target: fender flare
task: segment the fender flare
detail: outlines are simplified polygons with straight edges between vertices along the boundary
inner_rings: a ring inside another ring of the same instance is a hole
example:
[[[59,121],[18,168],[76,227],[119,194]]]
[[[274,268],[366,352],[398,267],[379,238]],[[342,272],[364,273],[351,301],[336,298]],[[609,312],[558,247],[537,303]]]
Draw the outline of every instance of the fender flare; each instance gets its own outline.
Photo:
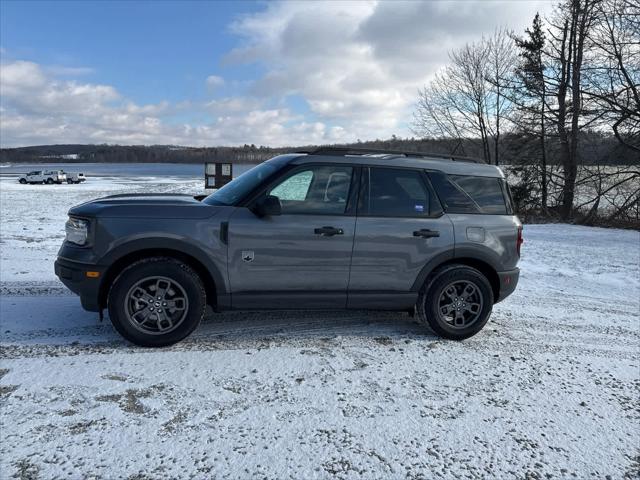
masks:
[[[98,264],[105,266],[107,271],[117,262],[127,256],[133,254],[138,251],[153,250],[170,250],[192,258],[201,264],[213,279],[218,297],[227,294],[227,287],[220,269],[212,258],[197,244],[179,237],[145,237],[126,241],[109,251],[99,259]]]
[[[501,271],[501,265],[499,257],[494,253],[488,249],[475,247],[455,247],[437,255],[428,261],[421,270],[411,288],[411,292],[419,292],[430,274],[441,265],[448,263],[457,259],[464,260],[470,259],[484,263],[493,269],[496,273]]]

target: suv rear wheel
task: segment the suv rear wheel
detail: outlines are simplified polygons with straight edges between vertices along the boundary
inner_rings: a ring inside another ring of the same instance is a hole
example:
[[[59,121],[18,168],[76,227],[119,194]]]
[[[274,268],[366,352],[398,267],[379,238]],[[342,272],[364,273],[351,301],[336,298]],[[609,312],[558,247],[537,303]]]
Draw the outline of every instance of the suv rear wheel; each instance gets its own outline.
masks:
[[[490,317],[494,301],[492,288],[486,277],[476,269],[463,265],[455,264],[438,271],[434,277],[422,290],[417,302],[417,316],[420,322],[429,326],[436,334],[449,339],[461,340],[473,336],[482,329]]]
[[[164,257],[155,257],[138,261],[123,270],[112,284],[107,301],[110,318],[116,330],[128,340],[137,345],[148,347],[161,347],[176,343],[188,336],[199,324],[204,314],[206,305],[206,296],[203,284],[197,273],[186,264],[175,259]]]

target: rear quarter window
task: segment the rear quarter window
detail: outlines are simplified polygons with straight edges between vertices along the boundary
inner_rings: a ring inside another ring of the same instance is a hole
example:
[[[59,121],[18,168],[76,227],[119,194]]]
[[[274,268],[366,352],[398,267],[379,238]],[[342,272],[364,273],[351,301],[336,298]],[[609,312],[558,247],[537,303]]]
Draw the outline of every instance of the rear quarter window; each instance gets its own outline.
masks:
[[[471,213],[504,215],[511,212],[505,193],[506,186],[501,178],[487,177],[456,175],[447,175],[440,173],[430,173],[431,180],[445,208],[448,213]]]

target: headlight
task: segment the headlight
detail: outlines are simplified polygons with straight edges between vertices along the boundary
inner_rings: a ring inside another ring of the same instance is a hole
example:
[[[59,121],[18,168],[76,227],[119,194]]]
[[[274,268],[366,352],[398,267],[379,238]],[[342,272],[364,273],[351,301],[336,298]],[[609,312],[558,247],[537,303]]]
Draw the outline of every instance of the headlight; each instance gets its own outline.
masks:
[[[88,232],[89,222],[85,220],[70,217],[65,225],[66,237],[66,241],[80,245],[85,245],[87,241],[88,236]]]

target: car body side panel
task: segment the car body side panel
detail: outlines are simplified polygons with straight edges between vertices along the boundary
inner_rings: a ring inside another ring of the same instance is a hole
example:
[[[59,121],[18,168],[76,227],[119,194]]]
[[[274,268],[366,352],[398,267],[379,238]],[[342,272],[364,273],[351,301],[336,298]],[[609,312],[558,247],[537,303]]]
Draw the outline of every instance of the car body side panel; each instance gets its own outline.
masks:
[[[239,207],[229,220],[229,276],[235,308],[242,305],[236,305],[236,295],[241,294],[290,291],[288,292],[334,292],[345,301],[355,225],[355,216],[325,215],[283,215],[259,218],[247,208]],[[316,235],[313,229],[329,225],[343,230],[343,234],[328,236]]]
[[[232,209],[220,209],[220,213],[210,218],[198,219],[171,219],[171,233],[165,228],[158,228],[156,219],[124,218],[102,218],[99,224],[103,231],[104,249],[98,263],[106,265],[129,253],[138,249],[175,248],[197,259],[211,270],[219,272],[218,280],[222,284],[215,287],[229,291],[226,272],[227,245],[222,242],[220,235],[221,222],[226,221]]]
[[[448,214],[454,227],[455,235],[455,258],[461,258],[468,257],[477,259],[489,264],[498,272],[511,270],[515,268],[519,260],[517,252],[517,230],[522,224],[516,216],[502,215],[456,214]]]
[[[349,285],[349,292],[366,291],[384,291],[409,292],[418,275],[426,263],[436,256],[453,256],[454,235],[452,223],[447,216],[443,215],[438,218],[399,218],[377,217],[358,217]],[[423,229],[433,230],[439,232],[439,237],[425,238],[413,236],[413,232]]]

